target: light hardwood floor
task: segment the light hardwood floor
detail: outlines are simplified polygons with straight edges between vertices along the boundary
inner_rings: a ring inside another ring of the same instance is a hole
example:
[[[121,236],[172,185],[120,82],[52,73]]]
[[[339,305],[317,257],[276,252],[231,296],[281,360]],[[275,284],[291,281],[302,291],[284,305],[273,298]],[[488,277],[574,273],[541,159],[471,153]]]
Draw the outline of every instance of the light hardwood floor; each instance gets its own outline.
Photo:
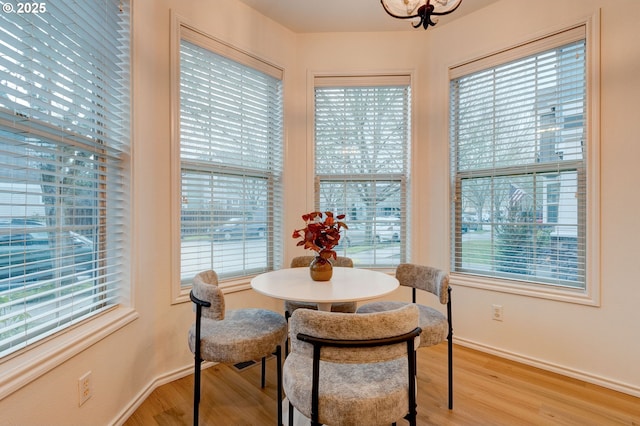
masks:
[[[446,357],[446,343],[418,350],[418,425],[598,425],[640,425],[640,399],[621,393],[462,347],[454,346],[454,410],[447,410]],[[233,367],[219,364],[203,371],[200,425],[250,425],[255,426],[276,425],[275,386],[275,357],[267,362],[267,387],[260,389],[260,368],[258,364],[239,371]],[[192,420],[193,375],[157,388],[128,420],[124,426],[190,425]],[[398,426],[408,424],[403,420],[398,422]]]

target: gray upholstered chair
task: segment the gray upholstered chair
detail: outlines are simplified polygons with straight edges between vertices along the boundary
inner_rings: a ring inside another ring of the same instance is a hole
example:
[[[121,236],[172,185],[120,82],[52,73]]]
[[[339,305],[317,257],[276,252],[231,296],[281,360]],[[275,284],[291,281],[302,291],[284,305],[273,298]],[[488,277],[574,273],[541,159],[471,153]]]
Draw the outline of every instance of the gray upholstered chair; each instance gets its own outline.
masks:
[[[283,384],[289,403],[289,424],[293,424],[293,407],[311,420],[311,425],[371,425],[390,424],[406,417],[411,425],[416,425],[415,352],[419,339],[419,309],[414,305],[408,305],[396,310],[358,315],[301,309],[294,311],[289,322],[289,331],[292,349],[285,361],[283,372]]]
[[[196,319],[189,331],[188,341],[190,349],[194,354],[195,364],[194,371],[194,425],[198,424],[199,414],[201,364],[204,360],[223,363],[238,363],[258,359],[262,359],[262,387],[265,387],[265,358],[272,354],[276,354],[278,425],[282,425],[282,376],[281,372],[282,348],[287,336],[287,322],[281,314],[265,309],[247,308],[225,311],[224,295],[218,285],[218,277],[215,271],[209,270],[200,273],[193,279],[193,287],[190,296],[195,305]]]
[[[420,310],[420,326],[422,330],[420,343],[421,347],[434,346],[448,339],[448,376],[449,398],[448,405],[449,409],[453,409],[453,390],[452,341],[453,335],[451,309],[451,290],[448,273],[434,267],[411,264],[399,264],[396,270],[396,276],[401,286],[412,287],[412,302],[416,304],[416,289],[423,290],[436,296],[441,304],[447,305],[447,316],[438,310],[424,305],[418,305]],[[364,304],[358,308],[357,313],[368,313],[396,309],[407,304],[407,302],[391,301],[381,301]]]
[[[284,303],[285,318],[288,319],[295,310],[301,308],[317,310],[317,304],[313,303],[286,300]],[[357,302],[342,302],[340,303],[333,303],[331,307],[331,312],[356,313],[357,306]],[[302,267],[308,267],[316,256],[300,256],[292,259],[290,266],[291,268]],[[333,266],[338,267],[353,267],[353,260],[347,257],[337,256],[337,258],[330,260]]]

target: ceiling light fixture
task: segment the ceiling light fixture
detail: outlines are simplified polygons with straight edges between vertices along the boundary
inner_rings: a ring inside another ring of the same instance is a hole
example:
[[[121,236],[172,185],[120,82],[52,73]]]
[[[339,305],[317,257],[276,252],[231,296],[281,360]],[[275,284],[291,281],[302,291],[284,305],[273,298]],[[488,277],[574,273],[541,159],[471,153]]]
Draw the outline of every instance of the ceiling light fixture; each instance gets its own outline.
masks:
[[[432,16],[437,16],[446,15],[456,10],[463,0],[381,0],[381,3],[386,12],[391,16],[400,19],[413,19],[418,18],[420,21],[413,25],[414,29],[422,26],[426,30],[429,26],[433,26],[438,22],[432,20]]]

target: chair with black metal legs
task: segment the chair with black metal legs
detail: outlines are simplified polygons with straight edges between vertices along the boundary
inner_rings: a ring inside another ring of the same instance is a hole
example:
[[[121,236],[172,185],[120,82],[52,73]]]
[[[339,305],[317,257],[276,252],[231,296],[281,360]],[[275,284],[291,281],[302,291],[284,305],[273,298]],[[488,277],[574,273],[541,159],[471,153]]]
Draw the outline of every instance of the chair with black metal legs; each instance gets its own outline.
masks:
[[[224,295],[219,287],[217,274],[211,269],[195,276],[190,297],[195,305],[196,319],[189,331],[189,346],[194,355],[194,403],[193,422],[196,426],[199,422],[199,410],[201,379],[201,365],[203,361],[208,361],[233,364],[258,359],[262,360],[262,379],[261,386],[265,388],[265,367],[266,357],[276,354],[277,388],[277,424],[282,426],[282,346],[285,342],[287,334],[287,322],[281,314],[265,309],[247,308],[225,311]]]
[[[414,305],[409,305],[396,310],[358,315],[301,309],[295,311],[289,320],[291,347],[291,352],[285,361],[283,372],[283,384],[289,403],[289,425],[293,424],[294,408],[309,419],[312,426],[340,424],[346,426],[391,424],[405,418],[411,426],[416,426],[416,364],[415,349],[419,341],[419,309]]]
[[[453,409],[453,330],[452,323],[451,290],[448,273],[433,267],[406,263],[398,265],[396,272],[396,276],[401,286],[412,287],[412,303],[416,304],[416,288],[436,296],[441,304],[446,305],[447,316],[434,308],[419,304],[421,334],[420,347],[434,346],[446,340],[448,341],[448,408]],[[391,301],[381,301],[364,304],[357,309],[357,313],[368,313],[396,309],[407,304],[409,302]]]

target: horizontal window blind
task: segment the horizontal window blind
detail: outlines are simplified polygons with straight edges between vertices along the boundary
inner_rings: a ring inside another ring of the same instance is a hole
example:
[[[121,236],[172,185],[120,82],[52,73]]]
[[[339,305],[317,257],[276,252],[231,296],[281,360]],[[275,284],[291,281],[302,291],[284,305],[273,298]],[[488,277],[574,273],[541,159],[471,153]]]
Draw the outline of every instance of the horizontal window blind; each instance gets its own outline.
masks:
[[[0,48],[0,250],[0,356],[5,356],[117,305],[126,280],[128,204],[129,104],[129,3],[120,0],[45,2],[45,8],[30,14],[5,13],[1,15]]]
[[[457,75],[451,81],[451,132],[453,196],[452,207],[452,270],[485,276],[571,288],[585,289],[586,205],[586,68],[584,28],[571,30],[568,44],[566,32],[534,44],[546,50],[533,51],[531,46],[523,46],[518,50],[501,54],[508,62],[496,64],[490,58],[482,60],[493,64],[490,68],[480,69],[471,64],[465,66],[476,71],[466,75]]]
[[[224,279],[241,277],[273,269],[280,258],[282,235],[281,228],[283,119],[281,70],[189,29],[185,29],[180,45],[180,143],[182,203],[181,222],[181,281],[184,286],[190,285],[193,276],[205,269],[213,269]]]
[[[395,266],[407,258],[407,244],[408,187],[411,122],[409,76],[369,76],[363,77],[317,77],[315,91],[315,164],[316,186],[315,190],[318,208],[323,211],[329,210],[346,216],[347,230],[343,230],[338,250],[340,255],[351,257],[358,266],[383,267]]]

